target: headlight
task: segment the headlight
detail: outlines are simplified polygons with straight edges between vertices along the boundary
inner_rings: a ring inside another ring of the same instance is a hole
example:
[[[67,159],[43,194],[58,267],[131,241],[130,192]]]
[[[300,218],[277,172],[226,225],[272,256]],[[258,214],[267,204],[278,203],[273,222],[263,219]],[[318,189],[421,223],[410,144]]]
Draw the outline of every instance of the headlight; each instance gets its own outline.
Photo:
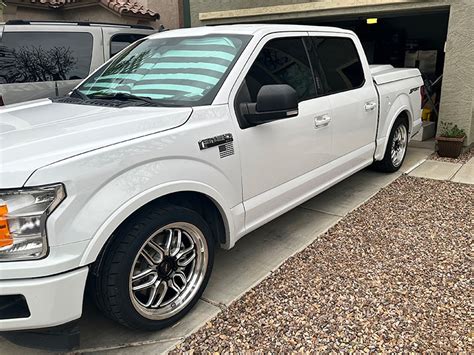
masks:
[[[44,257],[47,253],[48,249],[46,231],[46,219],[66,196],[64,188],[62,184],[57,184],[48,186],[10,190],[0,190],[0,261],[10,261],[17,260],[38,259]]]

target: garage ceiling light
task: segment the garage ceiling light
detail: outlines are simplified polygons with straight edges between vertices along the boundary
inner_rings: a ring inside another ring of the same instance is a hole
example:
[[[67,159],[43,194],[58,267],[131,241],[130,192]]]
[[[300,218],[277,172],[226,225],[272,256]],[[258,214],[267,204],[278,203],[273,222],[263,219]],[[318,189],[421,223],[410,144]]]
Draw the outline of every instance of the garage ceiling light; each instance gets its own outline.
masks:
[[[367,20],[367,24],[377,24],[378,20],[377,18],[368,18]]]

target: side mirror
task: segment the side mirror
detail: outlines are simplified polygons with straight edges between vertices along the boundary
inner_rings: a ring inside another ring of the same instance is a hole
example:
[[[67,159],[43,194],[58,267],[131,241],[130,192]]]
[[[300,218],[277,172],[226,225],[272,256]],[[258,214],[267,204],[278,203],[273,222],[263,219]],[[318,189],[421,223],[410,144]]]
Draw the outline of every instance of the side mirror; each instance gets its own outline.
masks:
[[[296,91],[290,86],[286,84],[276,84],[272,85],[266,85],[261,87],[257,95],[257,103],[241,103],[240,108],[242,116],[252,125],[258,125],[276,120],[284,119],[296,116],[298,115],[298,103]]]

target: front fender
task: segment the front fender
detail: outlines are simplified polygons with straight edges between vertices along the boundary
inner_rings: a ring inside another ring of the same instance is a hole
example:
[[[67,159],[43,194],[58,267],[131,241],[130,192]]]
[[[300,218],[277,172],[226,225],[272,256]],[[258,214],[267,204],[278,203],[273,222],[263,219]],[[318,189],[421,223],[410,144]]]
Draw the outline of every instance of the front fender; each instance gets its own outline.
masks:
[[[80,266],[87,265],[95,261],[101,250],[115,230],[133,213],[150,202],[172,193],[185,191],[189,191],[201,193],[207,196],[213,200],[220,211],[226,226],[226,235],[234,235],[235,229],[231,215],[231,210],[230,206],[226,206],[225,200],[219,192],[210,186],[201,182],[193,181],[174,181],[152,187],[122,202],[119,206],[103,223],[96,232],[90,241],[85,251],[81,260]],[[105,189],[104,193],[108,195],[115,187],[112,185]]]
[[[220,211],[225,224],[228,241],[236,232],[235,219],[239,218],[239,231],[243,222],[243,215],[239,206],[241,199],[240,180],[234,181],[239,176],[231,171],[226,172],[213,165],[201,160],[181,157],[169,157],[146,162],[140,165],[118,170],[116,164],[109,165],[105,164],[102,168],[87,172],[87,167],[82,163],[86,162],[89,167],[94,164],[93,158],[74,162],[66,161],[37,172],[29,181],[29,185],[39,185],[40,181],[51,180],[51,176],[61,176],[60,171],[65,175],[60,180],[65,184],[68,196],[48,219],[47,226],[49,246],[54,248],[66,244],[88,242],[80,257],[78,267],[89,264],[94,261],[112,233],[128,216],[149,202],[168,194],[176,192],[189,191],[201,193],[212,199]],[[234,216],[234,210],[240,211]]]

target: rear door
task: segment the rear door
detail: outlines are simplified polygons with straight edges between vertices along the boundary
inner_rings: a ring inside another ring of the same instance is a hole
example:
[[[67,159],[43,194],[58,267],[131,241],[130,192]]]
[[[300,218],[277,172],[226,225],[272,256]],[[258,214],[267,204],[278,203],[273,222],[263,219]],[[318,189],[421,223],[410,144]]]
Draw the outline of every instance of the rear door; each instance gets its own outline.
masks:
[[[101,43],[102,35],[99,28],[88,28],[86,32],[81,30],[81,26],[20,25],[6,25],[0,44],[0,92],[6,104],[10,104],[25,101],[49,97],[62,96],[66,94],[93,70],[103,63],[103,52],[93,50],[95,43]]]
[[[378,113],[377,106],[377,94],[372,82],[366,58],[359,41],[350,35],[331,35],[310,33],[310,35],[314,48],[313,64],[324,87],[331,104],[332,111],[331,118],[331,124],[333,128],[333,160],[345,156],[355,164],[365,162],[373,157],[375,146],[375,139]]]

